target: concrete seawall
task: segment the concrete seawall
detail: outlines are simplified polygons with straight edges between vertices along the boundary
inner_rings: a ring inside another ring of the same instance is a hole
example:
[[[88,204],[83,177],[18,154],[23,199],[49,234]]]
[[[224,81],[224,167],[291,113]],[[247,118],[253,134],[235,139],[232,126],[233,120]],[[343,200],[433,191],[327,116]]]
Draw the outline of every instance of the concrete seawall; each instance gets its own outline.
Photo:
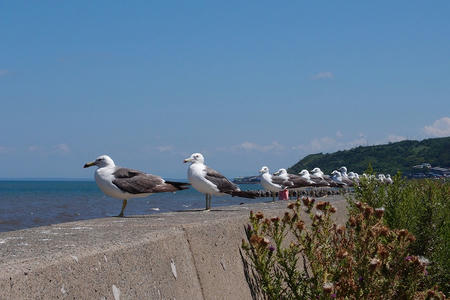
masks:
[[[10,232],[0,233],[0,299],[253,299],[244,274],[244,269],[239,249],[250,210],[263,211],[267,216],[281,215],[285,210],[287,201],[279,201],[274,203],[260,203],[216,208],[210,212],[196,211],[178,212],[122,218],[105,218],[67,223]],[[338,208],[337,221],[342,224],[346,215],[345,202],[341,196],[330,196],[325,199]]]

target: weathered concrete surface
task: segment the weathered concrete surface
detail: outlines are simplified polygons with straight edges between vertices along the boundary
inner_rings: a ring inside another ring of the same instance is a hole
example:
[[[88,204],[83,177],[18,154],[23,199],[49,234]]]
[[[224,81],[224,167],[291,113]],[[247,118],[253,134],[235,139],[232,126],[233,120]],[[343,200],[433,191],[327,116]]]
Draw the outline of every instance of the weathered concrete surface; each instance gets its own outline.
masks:
[[[250,291],[245,278],[239,249],[250,210],[263,211],[267,216],[281,215],[285,210],[286,200],[273,203],[257,203],[249,205],[222,207],[209,212],[191,211],[119,218],[108,218],[74,222],[4,233],[0,233],[0,299],[251,299]],[[339,196],[331,196],[326,198],[338,208],[337,221],[343,223],[345,215],[345,201]]]

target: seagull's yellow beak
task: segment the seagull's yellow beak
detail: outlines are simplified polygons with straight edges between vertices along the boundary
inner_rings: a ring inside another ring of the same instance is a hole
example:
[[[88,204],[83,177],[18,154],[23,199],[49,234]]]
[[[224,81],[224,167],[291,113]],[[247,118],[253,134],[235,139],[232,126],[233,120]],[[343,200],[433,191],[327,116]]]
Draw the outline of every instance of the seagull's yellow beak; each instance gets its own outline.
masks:
[[[192,158],[186,158],[186,160],[185,158],[183,162],[186,163],[193,161],[192,160]]]
[[[95,161],[87,163],[86,163],[83,168],[86,168],[96,165]]]

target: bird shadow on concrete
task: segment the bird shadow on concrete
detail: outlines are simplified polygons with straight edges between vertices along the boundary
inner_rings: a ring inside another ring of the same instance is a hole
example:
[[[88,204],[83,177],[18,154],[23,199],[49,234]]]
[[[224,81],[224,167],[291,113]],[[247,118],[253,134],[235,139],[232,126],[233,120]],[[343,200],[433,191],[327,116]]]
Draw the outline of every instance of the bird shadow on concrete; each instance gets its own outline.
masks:
[[[204,209],[191,209],[187,210],[177,210],[172,212],[202,212],[206,213],[211,212],[237,212],[241,210],[227,209],[212,209],[208,211],[207,211]]]

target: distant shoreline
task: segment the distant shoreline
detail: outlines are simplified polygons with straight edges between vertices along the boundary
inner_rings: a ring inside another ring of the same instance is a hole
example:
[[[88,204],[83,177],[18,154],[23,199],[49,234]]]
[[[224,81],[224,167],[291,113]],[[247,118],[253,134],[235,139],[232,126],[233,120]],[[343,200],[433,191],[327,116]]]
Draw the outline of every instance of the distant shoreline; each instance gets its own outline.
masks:
[[[44,181],[87,181],[94,182],[94,179],[92,178],[0,178],[0,181]]]

